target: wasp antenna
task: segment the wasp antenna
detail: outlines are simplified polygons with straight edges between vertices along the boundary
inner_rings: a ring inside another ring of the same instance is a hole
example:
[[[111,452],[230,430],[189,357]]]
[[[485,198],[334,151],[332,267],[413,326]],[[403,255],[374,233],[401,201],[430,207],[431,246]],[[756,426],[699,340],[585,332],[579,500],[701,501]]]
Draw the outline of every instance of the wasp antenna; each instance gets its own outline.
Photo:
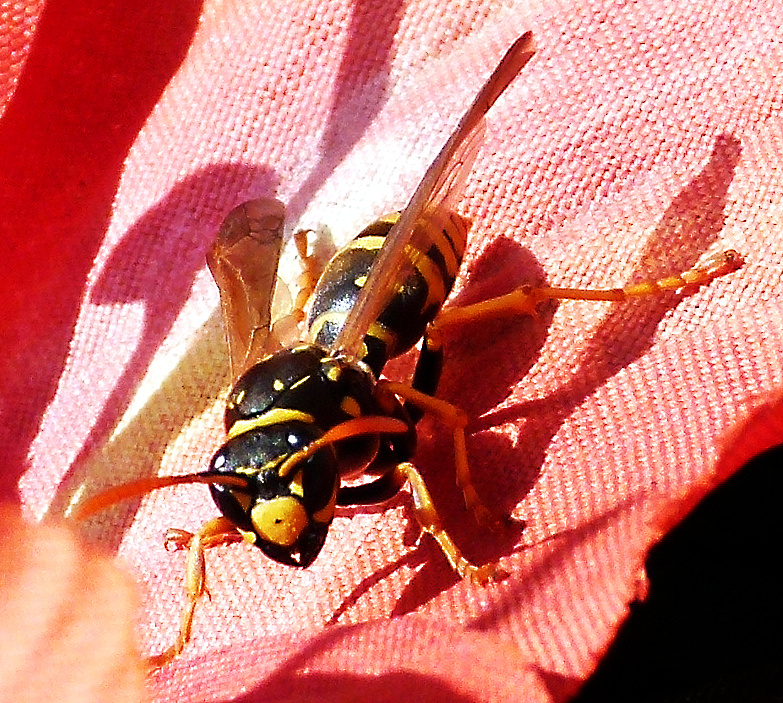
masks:
[[[177,485],[196,483],[231,486],[242,488],[248,488],[248,480],[240,476],[223,474],[215,472],[202,472],[202,473],[173,476],[158,476],[141,479],[118,485],[94,495],[75,507],[70,516],[72,520],[80,521],[121,501],[145,495],[159,489]]]
[[[302,449],[291,455],[279,466],[278,473],[281,477],[286,477],[296,465],[305,460],[326,446],[344,440],[363,435],[374,434],[398,434],[407,432],[409,428],[407,424],[401,420],[391,417],[376,415],[371,415],[351,419],[338,424],[330,429],[320,437]]]

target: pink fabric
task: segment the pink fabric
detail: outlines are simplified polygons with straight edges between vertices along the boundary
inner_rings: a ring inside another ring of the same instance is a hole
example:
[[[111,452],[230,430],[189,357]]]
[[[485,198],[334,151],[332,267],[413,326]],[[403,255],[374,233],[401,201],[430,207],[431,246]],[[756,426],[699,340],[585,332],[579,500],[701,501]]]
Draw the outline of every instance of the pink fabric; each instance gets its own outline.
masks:
[[[0,637],[5,646],[0,662],[0,700],[24,703],[55,699],[62,703],[106,702],[131,703],[141,700],[146,673],[137,656],[131,617],[137,604],[130,576],[121,572],[108,556],[99,554],[79,541],[72,531],[61,527],[25,524],[15,510],[3,505],[0,509]]]
[[[488,135],[460,207],[475,221],[455,299],[465,304],[544,277],[553,284],[607,287],[688,267],[721,249],[735,247],[747,257],[743,269],[694,294],[623,304],[565,303],[531,319],[474,324],[450,335],[441,397],[463,406],[470,416],[468,447],[477,488],[488,504],[528,523],[499,535],[481,532],[459,504],[447,432],[427,419],[421,426],[418,462],[454,537],[477,562],[499,558],[512,577],[486,590],[457,582],[430,539],[417,546],[406,494],[384,509],[342,511],[316,564],[300,573],[271,563],[249,546],[220,547],[208,555],[209,599],[198,608],[193,640],[182,658],[149,680],[152,701],[349,699],[369,693],[377,700],[563,701],[591,671],[644,584],[643,559],[650,547],[693,500],[756,452],[782,440],[783,334],[781,315],[781,86],[783,1],[675,0],[567,3],[415,2],[147,2],[142,9],[123,2],[50,0],[12,5],[0,39],[4,110],[0,124],[3,211],[0,344],[2,495],[34,518],[61,516],[77,494],[148,474],[200,471],[221,441],[221,396],[229,377],[214,287],[204,267],[204,253],[225,213],[245,198],[276,195],[288,203],[292,227],[328,226],[339,244],[377,215],[401,206],[466,105],[514,38],[532,28],[540,51],[489,115]],[[204,488],[184,486],[98,516],[86,532],[120,553],[143,589],[139,634],[142,651],[158,651],[173,639],[182,595],[184,556],[164,551],[160,534],[171,525],[193,529],[216,512]]]

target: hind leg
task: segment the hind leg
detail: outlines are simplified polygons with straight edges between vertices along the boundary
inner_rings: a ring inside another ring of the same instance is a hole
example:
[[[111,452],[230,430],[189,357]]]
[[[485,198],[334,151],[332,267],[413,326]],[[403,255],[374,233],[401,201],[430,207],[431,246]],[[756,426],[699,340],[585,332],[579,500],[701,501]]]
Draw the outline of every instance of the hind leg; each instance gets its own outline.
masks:
[[[714,279],[737,270],[742,264],[742,257],[735,250],[726,250],[708,260],[705,265],[656,280],[651,280],[614,289],[579,289],[548,287],[521,286],[507,294],[471,305],[450,307],[441,311],[435,321],[440,328],[448,326],[505,314],[519,314],[536,316],[536,307],[545,300],[573,300],[620,301],[630,298],[658,296],[668,291],[697,288],[709,283]]]

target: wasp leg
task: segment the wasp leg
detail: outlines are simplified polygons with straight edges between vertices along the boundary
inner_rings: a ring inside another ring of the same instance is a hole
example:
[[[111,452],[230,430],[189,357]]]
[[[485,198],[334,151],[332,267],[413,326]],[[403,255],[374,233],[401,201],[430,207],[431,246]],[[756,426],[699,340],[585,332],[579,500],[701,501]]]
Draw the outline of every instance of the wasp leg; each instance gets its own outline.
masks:
[[[443,366],[444,356],[441,333],[431,324],[426,328],[411,384],[414,389],[430,397],[434,396],[439,384]],[[407,399],[404,404],[406,410],[414,422],[418,422],[424,414],[425,409]]]
[[[493,529],[501,529],[504,521],[498,519],[482,502],[471,480],[467,454],[464,428],[468,422],[464,412],[448,402],[433,397],[407,385],[382,379],[378,386],[406,400],[406,406],[410,405],[437,416],[452,429],[455,463],[456,481],[463,494],[466,507],[472,511],[478,523]],[[425,338],[423,353],[427,343]]]
[[[168,531],[165,539],[167,548],[172,546],[176,549],[187,548],[188,552],[186,566],[186,586],[187,602],[182,612],[178,636],[174,643],[164,651],[147,659],[149,669],[158,669],[168,664],[182,652],[190,639],[195,609],[200,598],[206,593],[205,576],[205,550],[218,545],[240,541],[242,538],[232,523],[225,518],[221,517],[206,522],[195,534],[175,529]]]
[[[403,462],[396,467],[395,472],[402,482],[407,481],[411,487],[416,517],[423,531],[429,533],[437,542],[454,570],[462,579],[482,585],[505,579],[509,574],[495,563],[491,563],[480,566],[476,566],[465,558],[448,533],[444,529],[429,492],[420,473],[411,463]]]
[[[410,485],[416,518],[422,530],[430,534],[437,542],[455,572],[464,580],[483,585],[505,579],[509,574],[496,564],[492,563],[477,566],[466,559],[449,534],[444,530],[435,506],[423,478],[415,466],[405,461],[391,468],[389,472],[373,482],[359,486],[341,488],[338,497],[338,505],[367,505],[381,503],[394,496],[406,482]]]
[[[522,286],[505,295],[470,305],[445,309],[436,317],[436,324],[441,327],[504,314],[524,314],[536,317],[536,308],[541,302],[551,299],[567,300],[620,301],[630,298],[656,296],[668,291],[696,288],[709,283],[716,278],[737,270],[742,264],[742,256],[733,250],[726,250],[713,257],[703,266],[656,280],[650,280],[620,288],[596,290],[582,289]]]
[[[303,269],[297,281],[299,287],[299,291],[294,305],[295,309],[303,310],[312,294],[320,277],[321,269],[318,258],[315,254],[308,254],[309,242],[309,235],[314,230],[299,230],[293,233],[294,242],[297,250],[297,253],[303,265]]]
[[[315,254],[308,254],[309,242],[309,234],[314,230],[298,230],[292,234],[298,256],[302,264],[302,272],[296,279],[297,294],[288,311],[283,314],[276,315],[269,334],[270,341],[266,343],[266,349],[271,352],[288,347],[291,340],[298,339],[301,335],[301,327],[306,317],[305,308],[314,290],[320,275],[320,266],[318,258]]]
[[[435,326],[430,324],[426,330],[413,376],[412,387],[416,394],[410,394],[406,388],[399,388],[394,392],[405,399],[405,408],[413,419],[418,422],[426,410],[438,415],[453,429],[456,473],[457,485],[462,491],[466,507],[472,511],[478,523],[496,529],[502,524],[483,503],[471,481],[465,441],[464,430],[467,419],[462,411],[444,401],[437,400],[433,397],[437,389],[443,365],[444,357],[441,334]]]

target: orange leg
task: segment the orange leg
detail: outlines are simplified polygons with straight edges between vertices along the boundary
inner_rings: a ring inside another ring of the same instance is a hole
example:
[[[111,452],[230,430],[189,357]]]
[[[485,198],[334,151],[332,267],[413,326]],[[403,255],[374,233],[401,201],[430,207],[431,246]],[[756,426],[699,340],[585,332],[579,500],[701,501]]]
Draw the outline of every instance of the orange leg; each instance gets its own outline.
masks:
[[[566,300],[620,301],[634,297],[647,297],[685,288],[695,288],[709,283],[716,278],[737,270],[742,264],[742,257],[735,250],[727,250],[713,257],[703,266],[657,280],[652,280],[619,288],[598,290],[546,287],[522,286],[505,295],[470,305],[444,309],[436,318],[435,323],[439,328],[478,319],[507,314],[523,314],[535,316],[537,307],[541,302],[551,299]]]
[[[447,402],[416,390],[405,384],[382,379],[378,385],[391,392],[424,411],[435,415],[452,429],[456,478],[457,485],[462,491],[466,507],[473,512],[476,520],[479,524],[495,529],[501,528],[503,523],[484,505],[471,481],[464,429],[467,423],[467,417],[461,409]]]
[[[164,651],[147,659],[150,669],[160,668],[168,664],[181,653],[190,640],[195,609],[200,598],[207,592],[205,582],[205,550],[218,545],[240,541],[243,539],[232,523],[225,518],[221,517],[206,522],[195,534],[174,528],[168,531],[165,538],[166,548],[188,549],[186,568],[186,588],[187,602],[182,612],[178,636],[174,643]]]
[[[467,560],[443,527],[431,496],[421,475],[413,464],[405,462],[397,466],[395,471],[399,476],[400,483],[407,481],[411,488],[416,518],[424,532],[429,533],[435,539],[454,570],[462,579],[482,585],[502,580],[509,576],[507,572],[494,563],[477,566]]]

